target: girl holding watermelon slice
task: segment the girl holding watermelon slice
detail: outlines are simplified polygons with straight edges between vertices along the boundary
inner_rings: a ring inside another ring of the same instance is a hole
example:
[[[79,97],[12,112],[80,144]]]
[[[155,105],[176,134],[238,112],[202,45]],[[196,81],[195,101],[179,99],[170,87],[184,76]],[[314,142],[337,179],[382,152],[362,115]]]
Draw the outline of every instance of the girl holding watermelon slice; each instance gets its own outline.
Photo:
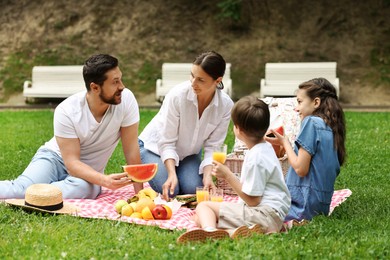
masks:
[[[222,90],[224,86],[222,81],[226,66],[225,61],[221,55],[213,51],[209,51],[201,54],[194,60],[192,68],[189,72],[189,80],[174,87],[166,96],[160,110],[139,136],[141,159],[143,163],[158,163],[158,171],[155,177],[148,182],[154,190],[162,194],[166,200],[179,194],[194,194],[197,186],[214,187],[211,174],[212,166],[212,157],[213,147],[223,143],[226,137],[230,119],[230,115],[233,102],[229,96]],[[202,161],[202,148],[204,156]]]
[[[327,80],[323,78],[315,78],[299,85],[297,93],[297,98],[298,104],[295,110],[299,113],[302,121],[300,131],[295,141],[295,147],[292,148],[287,138],[272,130],[277,138],[266,138],[270,143],[283,145],[286,151],[290,165],[286,178],[286,182],[291,194],[292,202],[290,210],[286,217],[285,221],[294,220],[299,221],[306,220],[310,220],[315,216],[319,214],[328,215],[331,201],[334,190],[334,183],[340,171],[340,167],[343,163],[346,155],[345,146],[345,139],[346,133],[344,115],[343,111],[338,101],[336,90],[332,84]]]

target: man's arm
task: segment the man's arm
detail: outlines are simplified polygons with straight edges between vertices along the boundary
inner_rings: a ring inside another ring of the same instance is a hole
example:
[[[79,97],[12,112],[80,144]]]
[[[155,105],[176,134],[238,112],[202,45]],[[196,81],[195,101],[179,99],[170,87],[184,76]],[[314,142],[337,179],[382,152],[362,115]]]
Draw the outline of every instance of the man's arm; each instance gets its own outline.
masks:
[[[140,151],[138,143],[138,128],[139,124],[137,123],[127,127],[122,127],[120,131],[121,133],[121,138],[123,150],[127,165],[136,164],[141,164],[140,153]],[[143,183],[134,183],[135,194],[143,188]]]
[[[126,173],[122,173],[116,174],[106,175],[96,171],[90,166],[80,161],[80,143],[78,138],[63,138],[56,136],[56,139],[61,152],[62,157],[69,174],[75,177],[83,179],[91,183],[109,188],[110,189],[117,189],[127,185],[131,183],[131,180],[129,180]]]

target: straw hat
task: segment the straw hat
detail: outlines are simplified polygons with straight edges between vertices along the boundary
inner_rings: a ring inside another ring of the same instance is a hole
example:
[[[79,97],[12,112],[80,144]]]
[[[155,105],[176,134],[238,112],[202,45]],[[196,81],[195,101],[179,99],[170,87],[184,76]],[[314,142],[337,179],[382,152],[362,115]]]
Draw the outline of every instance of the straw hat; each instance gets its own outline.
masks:
[[[9,199],[5,200],[6,203],[13,206],[19,206],[25,209],[38,211],[50,213],[63,214],[73,214],[77,213],[77,207],[63,201],[62,193],[60,189],[54,185],[48,184],[34,184],[26,188],[25,199]]]

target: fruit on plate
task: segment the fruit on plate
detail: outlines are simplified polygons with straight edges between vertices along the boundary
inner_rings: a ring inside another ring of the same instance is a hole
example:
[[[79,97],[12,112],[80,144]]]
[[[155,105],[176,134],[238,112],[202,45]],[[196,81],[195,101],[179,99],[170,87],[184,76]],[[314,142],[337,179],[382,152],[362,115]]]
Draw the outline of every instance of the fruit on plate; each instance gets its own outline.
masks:
[[[144,207],[142,210],[141,215],[143,219],[148,220],[153,220],[154,218],[152,212],[149,207]]]
[[[127,200],[127,201],[129,204],[133,202],[137,202],[139,199],[139,198],[138,194],[136,194],[134,195]]]
[[[135,212],[129,217],[134,218],[142,219],[142,217],[141,213],[137,212]]]
[[[140,198],[136,205],[136,212],[137,212],[141,213],[144,208],[147,207],[152,211],[155,206],[155,204],[153,200],[148,197],[143,197],[145,198]]]
[[[123,166],[123,170],[128,173],[128,174],[132,181],[137,182],[147,182],[153,178],[157,172],[158,168],[158,164],[156,163],[150,163],[148,164],[139,164],[129,165]]]
[[[164,220],[168,219],[168,213],[165,207],[164,206],[159,204],[160,205],[156,205],[156,206],[152,211],[152,212],[154,219]]]
[[[114,206],[117,213],[120,214],[121,214],[122,210],[122,207],[128,204],[126,200],[124,200],[120,199],[122,200],[117,200]]]
[[[136,202],[132,202],[128,204],[133,208],[133,211],[136,211],[136,207],[137,203]]]
[[[153,200],[158,196],[157,192],[153,190],[153,189],[149,187],[150,188],[145,188],[139,191],[138,194],[138,198],[148,197]]]
[[[134,212],[134,211],[133,207],[129,204],[127,204],[123,206],[121,210],[121,215],[124,216],[130,217]]]
[[[164,209],[165,208],[167,212],[167,218],[165,219],[170,219],[171,218],[173,213],[171,208],[167,205],[163,205]]]

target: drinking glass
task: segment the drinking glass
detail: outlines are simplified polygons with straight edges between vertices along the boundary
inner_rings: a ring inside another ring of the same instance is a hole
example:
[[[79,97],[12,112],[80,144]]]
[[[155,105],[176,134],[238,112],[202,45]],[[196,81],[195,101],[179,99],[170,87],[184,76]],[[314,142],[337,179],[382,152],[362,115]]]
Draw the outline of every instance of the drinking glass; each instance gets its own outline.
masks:
[[[210,200],[213,201],[218,202],[222,202],[223,200],[223,189],[221,188],[216,188],[212,190],[211,189]]]
[[[203,201],[208,201],[209,199],[209,190],[206,188],[202,186],[198,187],[196,187],[196,195],[197,203],[199,203]]]
[[[213,152],[212,156],[213,160],[217,161],[223,164],[225,163],[227,155],[227,146],[226,144],[222,144],[222,145],[215,146]]]

